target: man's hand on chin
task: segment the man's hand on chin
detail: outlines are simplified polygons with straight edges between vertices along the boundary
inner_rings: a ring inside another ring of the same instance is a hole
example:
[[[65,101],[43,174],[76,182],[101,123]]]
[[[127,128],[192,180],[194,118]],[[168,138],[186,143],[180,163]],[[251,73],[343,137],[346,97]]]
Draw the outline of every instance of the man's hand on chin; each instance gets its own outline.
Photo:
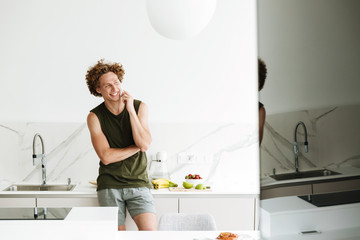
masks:
[[[122,98],[125,104],[126,104],[126,109],[127,107],[128,112],[133,112],[133,111],[135,112],[134,104],[134,100],[132,96],[126,91],[124,91],[122,95]]]

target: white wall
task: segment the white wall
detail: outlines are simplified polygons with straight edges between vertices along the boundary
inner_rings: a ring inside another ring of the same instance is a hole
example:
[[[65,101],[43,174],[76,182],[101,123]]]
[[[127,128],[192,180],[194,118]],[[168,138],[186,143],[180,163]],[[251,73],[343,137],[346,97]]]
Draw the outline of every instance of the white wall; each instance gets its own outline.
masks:
[[[145,0],[112,0],[98,1],[94,0],[64,1],[19,0],[11,1],[1,0],[0,5],[0,53],[0,77],[2,93],[0,97],[0,121],[29,121],[84,122],[89,110],[101,102],[101,99],[90,95],[85,84],[85,75],[88,68],[102,58],[123,63],[125,70],[124,86],[136,98],[143,100],[149,105],[151,122],[231,122],[253,123],[257,120],[256,69],[256,3],[252,1],[222,0],[218,2],[214,17],[206,29],[194,38],[184,41],[170,40],[159,35],[153,30],[147,17]]]
[[[360,103],[360,82],[358,70],[360,63],[360,0],[258,0],[259,54],[267,64],[268,74],[264,89],[261,91],[260,98],[265,105],[268,114],[274,114],[307,109],[311,109]]]

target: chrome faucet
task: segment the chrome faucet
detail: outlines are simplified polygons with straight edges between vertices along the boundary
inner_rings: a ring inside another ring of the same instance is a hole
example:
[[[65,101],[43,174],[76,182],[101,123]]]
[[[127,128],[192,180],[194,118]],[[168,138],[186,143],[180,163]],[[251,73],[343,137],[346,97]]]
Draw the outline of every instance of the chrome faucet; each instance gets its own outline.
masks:
[[[301,121],[297,123],[294,134],[294,145],[295,163],[295,170],[297,174],[299,171],[299,163],[298,158],[299,152],[297,140],[297,130],[300,124],[301,125],[302,125],[304,129],[305,137],[304,145],[305,151],[306,152],[308,152],[308,145],[307,136],[307,132],[305,124]]]
[[[42,175],[42,184],[46,184],[46,163],[45,152],[44,143],[43,139],[40,134],[36,133],[33,139],[33,156],[32,154],[33,160],[33,165],[34,167],[36,163],[36,159],[41,157]],[[37,136],[40,139],[42,148],[42,153],[40,154],[35,154],[35,149]]]

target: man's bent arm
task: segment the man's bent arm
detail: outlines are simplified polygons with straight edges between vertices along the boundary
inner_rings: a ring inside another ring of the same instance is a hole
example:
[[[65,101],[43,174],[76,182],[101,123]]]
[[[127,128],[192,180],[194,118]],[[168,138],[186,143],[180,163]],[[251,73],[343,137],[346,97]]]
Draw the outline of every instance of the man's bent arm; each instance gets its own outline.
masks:
[[[140,151],[145,152],[149,147],[151,143],[152,139],[150,131],[148,125],[148,110],[147,105],[143,102],[141,102],[137,116],[135,111],[131,112],[129,112],[130,116],[130,120],[132,129],[133,136],[135,144],[140,148]]]
[[[264,107],[262,107],[259,111],[259,144],[261,145],[263,137],[263,133],[264,127],[265,122],[266,112]]]
[[[87,124],[90,132],[92,144],[98,156],[103,164],[106,165],[124,160],[131,156],[140,151],[140,148],[135,145],[132,145],[128,147],[122,148],[111,148],[101,128],[100,123],[95,113],[90,112],[87,118]]]

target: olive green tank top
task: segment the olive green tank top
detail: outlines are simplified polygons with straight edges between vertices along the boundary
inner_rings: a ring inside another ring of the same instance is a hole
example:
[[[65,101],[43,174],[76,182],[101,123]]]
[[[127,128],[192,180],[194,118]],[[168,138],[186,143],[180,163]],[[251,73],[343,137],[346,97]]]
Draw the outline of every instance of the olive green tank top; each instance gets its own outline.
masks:
[[[145,187],[152,188],[148,178],[147,169],[147,158],[145,152],[139,152],[128,158],[122,161],[116,162],[111,164],[105,165],[100,161],[99,174],[97,181],[97,191],[109,188],[124,188]],[[129,114],[126,108],[118,115],[115,115],[108,110],[104,102],[90,111],[95,113],[100,122],[101,128],[108,141],[111,148],[123,148],[135,144],[133,138]],[[137,114],[138,112],[141,101],[134,99],[134,106]]]

